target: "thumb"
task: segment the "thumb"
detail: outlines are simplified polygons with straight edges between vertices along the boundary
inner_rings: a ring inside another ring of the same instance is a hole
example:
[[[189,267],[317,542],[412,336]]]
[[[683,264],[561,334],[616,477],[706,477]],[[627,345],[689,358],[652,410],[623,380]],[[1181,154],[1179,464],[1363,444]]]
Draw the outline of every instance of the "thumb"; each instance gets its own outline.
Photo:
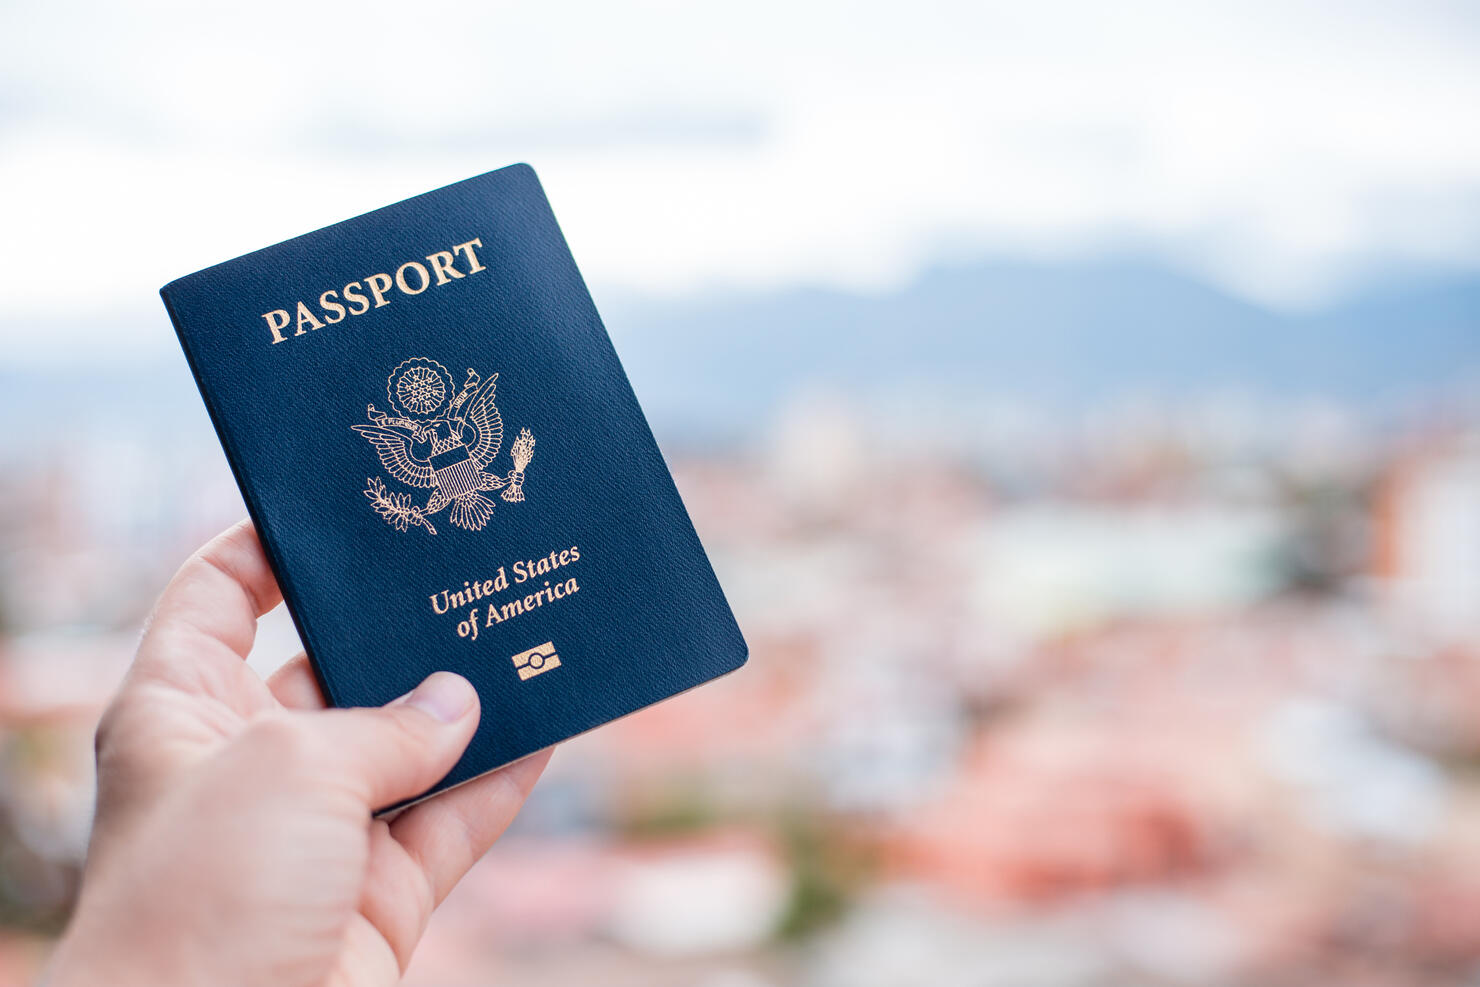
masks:
[[[465,678],[450,672],[437,672],[427,678],[412,692],[383,707],[333,710],[296,714],[307,721],[307,730],[315,735],[313,745],[327,761],[326,768],[336,774],[338,780],[356,790],[372,811],[424,793],[452,769],[473,735],[480,717],[477,692]]]

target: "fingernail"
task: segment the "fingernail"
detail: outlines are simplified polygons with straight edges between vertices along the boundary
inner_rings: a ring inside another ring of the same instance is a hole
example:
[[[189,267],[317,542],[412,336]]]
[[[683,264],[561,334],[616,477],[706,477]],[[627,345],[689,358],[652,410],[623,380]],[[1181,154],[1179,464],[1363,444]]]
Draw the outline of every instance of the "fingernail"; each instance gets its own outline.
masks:
[[[476,696],[472,686],[461,676],[448,672],[436,672],[423,681],[406,699],[407,704],[418,708],[444,723],[452,723],[462,718],[473,706]]]

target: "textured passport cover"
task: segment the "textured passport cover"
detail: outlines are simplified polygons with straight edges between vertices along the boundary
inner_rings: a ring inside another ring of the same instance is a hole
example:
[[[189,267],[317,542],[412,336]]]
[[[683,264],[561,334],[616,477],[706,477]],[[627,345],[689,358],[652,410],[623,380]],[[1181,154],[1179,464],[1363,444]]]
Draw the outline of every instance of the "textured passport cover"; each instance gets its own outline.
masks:
[[[335,706],[381,705],[409,690],[434,670],[451,669],[469,678],[482,697],[483,719],[463,759],[431,792],[441,790],[735,669],[747,659],[745,644],[532,168],[516,165],[448,186],[198,272],[163,287],[163,299],[327,700]]]

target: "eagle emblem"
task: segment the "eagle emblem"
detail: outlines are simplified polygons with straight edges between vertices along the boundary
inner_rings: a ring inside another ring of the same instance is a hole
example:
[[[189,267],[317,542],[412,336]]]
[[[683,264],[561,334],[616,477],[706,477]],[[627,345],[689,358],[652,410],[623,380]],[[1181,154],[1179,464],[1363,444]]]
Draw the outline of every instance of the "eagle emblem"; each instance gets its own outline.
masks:
[[[402,532],[416,525],[438,534],[430,518],[449,507],[449,521],[472,532],[483,529],[494,512],[495,502],[484,493],[502,489],[502,499],[510,504],[524,501],[525,470],[532,458],[535,441],[528,428],[522,428],[510,448],[513,469],[504,477],[484,470],[499,454],[503,440],[503,423],[494,401],[498,373],[485,380],[471,367],[460,391],[455,392],[452,374],[439,362],[419,356],[402,361],[388,376],[386,394],[393,415],[379,411],[373,403],[366,406],[369,423],[351,426],[369,441],[383,468],[395,481],[413,488],[430,489],[430,497],[424,506],[415,505],[409,493],[388,491],[381,477],[368,478],[365,493],[377,514]]]

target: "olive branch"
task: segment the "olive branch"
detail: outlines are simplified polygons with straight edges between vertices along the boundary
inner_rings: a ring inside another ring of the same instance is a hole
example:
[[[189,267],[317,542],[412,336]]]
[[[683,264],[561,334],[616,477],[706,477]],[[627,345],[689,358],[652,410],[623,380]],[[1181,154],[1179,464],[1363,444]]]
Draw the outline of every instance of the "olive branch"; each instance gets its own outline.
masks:
[[[375,511],[398,530],[404,532],[413,524],[424,526],[433,536],[437,533],[435,528],[423,513],[422,509],[412,504],[409,495],[404,493],[391,494],[387,492],[383,482],[378,478],[368,478],[364,493],[370,500]]]

